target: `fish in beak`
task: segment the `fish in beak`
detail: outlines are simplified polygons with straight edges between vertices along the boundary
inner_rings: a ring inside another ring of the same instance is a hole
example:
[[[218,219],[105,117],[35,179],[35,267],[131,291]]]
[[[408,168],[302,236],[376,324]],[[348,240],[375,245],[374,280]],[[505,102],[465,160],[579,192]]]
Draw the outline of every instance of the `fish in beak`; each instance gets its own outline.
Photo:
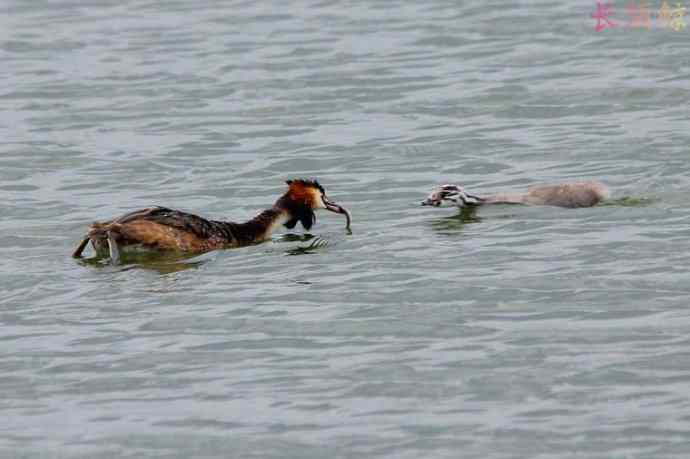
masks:
[[[344,214],[346,217],[346,227],[347,231],[351,232],[351,215],[349,211],[345,208],[329,200],[324,197],[323,199],[324,203],[326,209],[332,212],[340,214]]]

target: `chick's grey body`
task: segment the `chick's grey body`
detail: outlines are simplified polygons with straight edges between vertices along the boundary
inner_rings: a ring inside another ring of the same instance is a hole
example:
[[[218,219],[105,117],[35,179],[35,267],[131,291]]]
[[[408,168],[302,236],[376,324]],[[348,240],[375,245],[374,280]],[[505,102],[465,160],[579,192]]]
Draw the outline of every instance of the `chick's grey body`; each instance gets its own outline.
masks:
[[[445,202],[455,203],[459,207],[468,207],[492,204],[507,204],[544,205],[568,208],[591,207],[608,198],[610,192],[603,184],[596,182],[570,182],[572,183],[548,184],[530,186],[525,193],[501,193],[485,196],[480,196],[469,194],[460,186],[449,184],[443,185],[434,190],[422,204],[426,205],[439,206]]]
[[[536,185],[529,187],[526,193],[520,193],[498,194],[485,197],[482,204],[493,204],[506,203],[532,205],[545,205],[569,208],[590,207],[595,205],[607,198],[609,194],[607,189],[604,185],[594,182],[577,182],[575,183],[553,184]]]

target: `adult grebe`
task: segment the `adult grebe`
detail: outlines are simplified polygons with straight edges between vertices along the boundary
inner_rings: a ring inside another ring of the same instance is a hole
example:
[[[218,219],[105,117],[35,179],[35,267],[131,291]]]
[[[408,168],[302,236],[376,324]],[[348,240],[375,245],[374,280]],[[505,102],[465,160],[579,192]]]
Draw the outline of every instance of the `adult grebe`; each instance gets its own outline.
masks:
[[[596,182],[575,182],[570,183],[538,185],[529,187],[526,193],[503,193],[482,197],[466,193],[463,187],[450,184],[439,186],[423,201],[421,205],[439,206],[445,201],[453,203],[459,207],[467,207],[491,204],[507,204],[548,205],[569,208],[590,207],[595,205],[609,197],[609,190],[603,185]]]
[[[316,181],[298,179],[287,181],[288,191],[276,201],[272,208],[265,210],[252,219],[244,223],[237,223],[208,220],[192,214],[157,206],[131,212],[106,222],[92,224],[87,233],[73,253],[73,257],[79,258],[90,240],[98,255],[109,255],[113,263],[118,263],[120,258],[120,248],[135,246],[151,250],[173,250],[199,253],[222,248],[232,248],[256,243],[267,239],[281,224],[292,230],[299,221],[308,231],[316,220],[314,210],[323,209],[345,215],[347,219],[347,229],[350,230],[351,216],[347,209],[329,200],[326,196],[324,188]]]

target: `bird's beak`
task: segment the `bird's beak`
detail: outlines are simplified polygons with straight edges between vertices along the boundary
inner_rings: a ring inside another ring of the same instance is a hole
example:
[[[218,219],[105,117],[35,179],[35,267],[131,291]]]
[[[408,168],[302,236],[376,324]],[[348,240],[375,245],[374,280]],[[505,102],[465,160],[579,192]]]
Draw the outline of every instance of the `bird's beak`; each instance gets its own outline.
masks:
[[[435,194],[433,194],[421,202],[421,206],[435,206],[437,207],[441,205],[442,201],[442,200],[438,198]]]
[[[441,205],[442,202],[440,190],[436,189],[431,193],[429,194],[426,199],[421,202],[422,207],[423,206],[433,206],[437,207]]]
[[[345,208],[324,198],[323,200],[327,210],[340,214],[344,214],[347,220],[346,225],[346,229],[351,232],[351,227],[350,229],[351,221],[351,215],[349,211]]]

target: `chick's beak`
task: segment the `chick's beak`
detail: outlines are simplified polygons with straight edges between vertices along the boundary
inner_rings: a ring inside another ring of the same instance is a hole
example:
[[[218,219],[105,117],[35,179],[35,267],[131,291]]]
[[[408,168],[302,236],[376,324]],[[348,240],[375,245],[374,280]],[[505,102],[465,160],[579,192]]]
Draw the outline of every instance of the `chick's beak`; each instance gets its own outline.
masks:
[[[441,205],[441,200],[438,193],[435,192],[431,194],[424,200],[421,203],[422,206],[435,206],[437,207]]]
[[[351,215],[349,211],[345,208],[324,198],[323,200],[327,210],[340,214],[344,214],[347,220],[346,225],[346,229],[351,232]]]

